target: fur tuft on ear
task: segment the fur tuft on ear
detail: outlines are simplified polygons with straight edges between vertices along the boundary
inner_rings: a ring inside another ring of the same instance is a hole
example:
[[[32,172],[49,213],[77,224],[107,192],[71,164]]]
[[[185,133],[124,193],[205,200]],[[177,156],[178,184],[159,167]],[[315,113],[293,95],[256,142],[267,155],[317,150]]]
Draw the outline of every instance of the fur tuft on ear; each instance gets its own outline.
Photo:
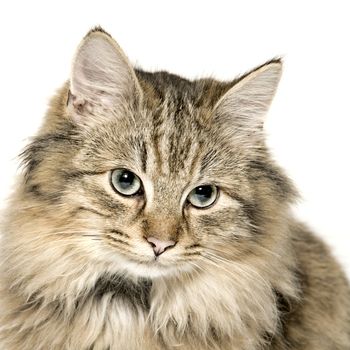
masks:
[[[214,109],[214,123],[225,124],[225,128],[233,128],[252,132],[261,130],[264,122],[264,117],[268,110],[276,91],[282,72],[282,61],[279,59],[274,59],[256,68],[243,76],[234,84],[232,88],[225,93],[217,103]]]
[[[117,43],[113,40],[111,36],[100,27],[96,27],[89,32],[82,41],[78,49],[73,63],[70,84],[70,91],[71,93],[68,104],[74,120],[80,121],[94,115],[97,111],[104,110],[117,110],[124,105],[134,103],[141,98],[142,92],[134,71],[129,61]]]
[[[110,37],[111,39],[112,37],[112,36],[100,26],[98,25],[96,26],[91,29],[90,30],[86,35],[85,38],[86,38],[92,34],[93,33],[97,32],[102,33]]]

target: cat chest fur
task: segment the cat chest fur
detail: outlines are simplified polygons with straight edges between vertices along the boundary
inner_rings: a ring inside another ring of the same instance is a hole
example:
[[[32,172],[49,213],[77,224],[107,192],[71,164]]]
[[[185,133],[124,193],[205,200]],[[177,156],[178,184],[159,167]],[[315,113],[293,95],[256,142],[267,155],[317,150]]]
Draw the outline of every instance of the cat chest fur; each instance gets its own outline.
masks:
[[[190,281],[180,280],[157,280],[152,283],[148,280],[143,280],[136,284],[123,277],[116,277],[112,280],[99,279],[94,289],[75,303],[74,308],[69,311],[61,311],[61,320],[57,319],[58,323],[50,321],[41,330],[47,334],[52,334],[56,342],[61,340],[56,349],[92,349],[96,350],[115,349],[145,349],[197,349],[255,349],[266,333],[273,333],[276,326],[276,311],[272,291],[257,283],[256,288],[261,289],[261,300],[244,295],[231,281],[220,276],[221,281],[220,288],[215,287],[216,281],[206,275]],[[242,281],[241,290],[249,287],[246,281]],[[57,328],[63,330],[60,338],[57,332]],[[50,345],[45,343],[43,349]],[[62,323],[67,326],[62,329]],[[250,328],[254,325],[254,331]]]

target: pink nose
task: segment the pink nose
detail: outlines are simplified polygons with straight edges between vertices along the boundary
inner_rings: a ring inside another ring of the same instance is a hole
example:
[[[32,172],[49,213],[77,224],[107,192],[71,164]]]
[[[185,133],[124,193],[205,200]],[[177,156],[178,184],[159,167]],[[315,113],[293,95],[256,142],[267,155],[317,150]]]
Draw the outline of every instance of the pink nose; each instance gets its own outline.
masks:
[[[171,240],[167,241],[163,241],[153,237],[148,237],[147,240],[149,242],[153,249],[155,256],[159,256],[160,255],[168,248],[173,247],[176,243],[176,242]]]

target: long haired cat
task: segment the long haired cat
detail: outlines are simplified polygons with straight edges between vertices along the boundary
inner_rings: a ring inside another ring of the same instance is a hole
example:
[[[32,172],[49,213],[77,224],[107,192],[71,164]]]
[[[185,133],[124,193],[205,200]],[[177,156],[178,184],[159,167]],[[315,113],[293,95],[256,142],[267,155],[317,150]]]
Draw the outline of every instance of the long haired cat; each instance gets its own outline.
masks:
[[[281,76],[282,64],[279,59],[272,60],[233,81],[221,82],[212,79],[188,80],[166,72],[149,73],[133,67],[116,42],[100,28],[95,28],[84,38],[74,59],[70,81],[64,85],[53,99],[41,129],[22,154],[25,170],[18,182],[2,223],[0,305],[0,350],[7,350],[285,350],[350,350],[350,292],[345,276],[325,245],[292,216],[289,208],[297,196],[292,184],[280,168],[271,159],[264,140],[263,123]]]

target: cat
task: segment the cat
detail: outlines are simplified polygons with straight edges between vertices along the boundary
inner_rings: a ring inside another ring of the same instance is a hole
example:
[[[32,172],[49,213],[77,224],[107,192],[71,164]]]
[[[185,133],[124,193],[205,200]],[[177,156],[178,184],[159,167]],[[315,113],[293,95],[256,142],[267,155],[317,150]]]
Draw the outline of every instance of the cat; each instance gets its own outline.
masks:
[[[350,350],[350,290],[346,277],[324,243],[292,216],[291,207],[299,196],[292,183],[271,157],[265,143],[264,120],[280,80],[282,69],[282,59],[273,59],[232,81],[222,82],[210,78],[190,81],[164,71],[151,73],[133,67],[114,39],[99,26],[91,30],[81,42],[73,62],[71,77],[53,98],[40,130],[23,152],[23,169],[2,221],[0,304],[0,350],[274,350]]]

